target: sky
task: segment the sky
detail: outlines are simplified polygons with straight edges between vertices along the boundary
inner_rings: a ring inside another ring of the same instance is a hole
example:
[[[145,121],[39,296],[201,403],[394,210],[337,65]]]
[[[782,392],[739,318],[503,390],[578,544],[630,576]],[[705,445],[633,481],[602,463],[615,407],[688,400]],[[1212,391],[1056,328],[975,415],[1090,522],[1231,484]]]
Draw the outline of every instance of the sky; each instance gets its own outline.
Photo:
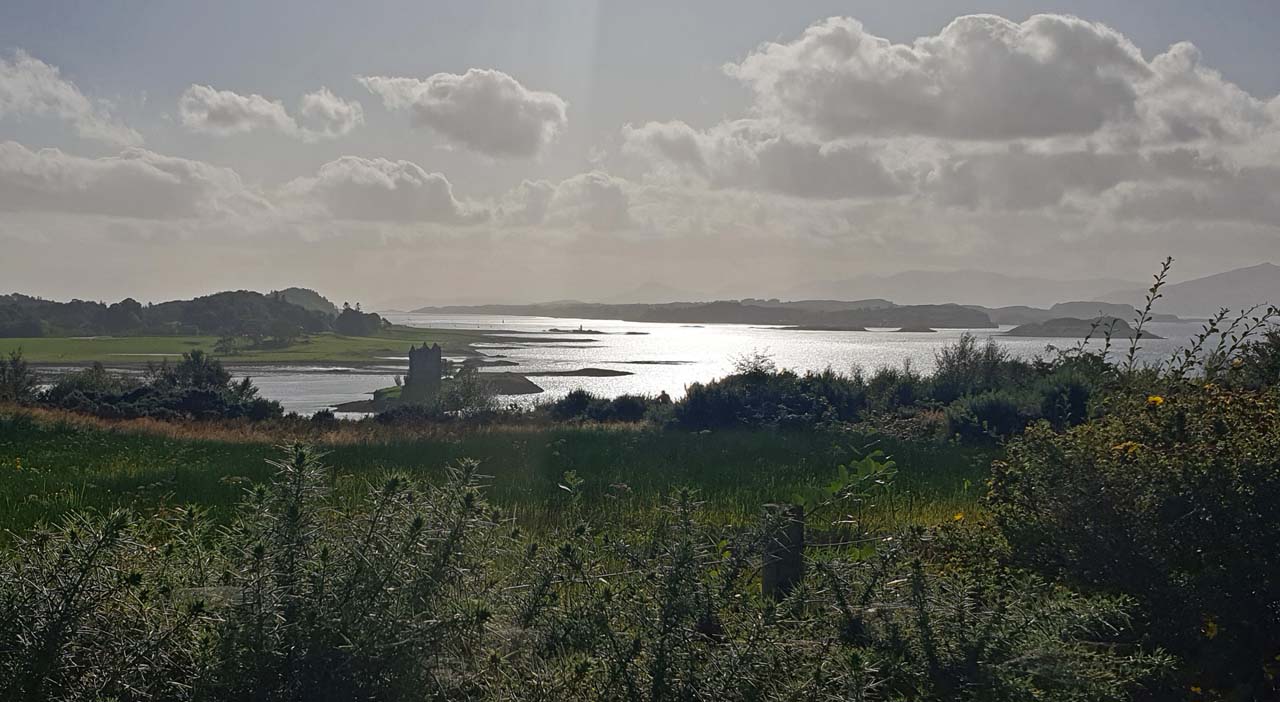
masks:
[[[1273,0],[989,2],[556,2],[74,2],[8,0],[0,6],[0,289],[57,298],[161,300],[233,288],[313,287],[334,299],[376,307],[466,302],[607,299],[644,287],[706,297],[783,296],[818,282],[915,270],[983,270],[1056,280],[1102,278],[1143,281],[1170,254],[1182,279],[1280,258],[1280,3]]]

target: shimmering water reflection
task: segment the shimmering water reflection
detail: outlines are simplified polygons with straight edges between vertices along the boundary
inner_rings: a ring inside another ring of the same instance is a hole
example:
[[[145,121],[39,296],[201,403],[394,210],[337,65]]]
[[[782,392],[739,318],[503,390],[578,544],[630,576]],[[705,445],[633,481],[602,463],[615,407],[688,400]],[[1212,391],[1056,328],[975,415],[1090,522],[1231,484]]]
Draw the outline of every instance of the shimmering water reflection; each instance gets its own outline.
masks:
[[[590,343],[539,344],[498,343],[477,345],[477,349],[491,357],[511,361],[518,365],[492,369],[525,373],[599,368],[626,371],[633,375],[610,377],[533,377],[545,393],[510,399],[524,403],[551,400],[579,387],[603,396],[631,393],[655,395],[664,391],[674,397],[682,396],[687,385],[730,373],[736,360],[756,352],[769,355],[779,367],[801,371],[831,369],[847,373],[858,367],[868,370],[907,363],[925,374],[933,370],[937,349],[954,342],[964,330],[942,330],[932,333],[902,333],[890,330],[859,332],[802,331],[746,325],[689,325],[553,318],[394,313],[385,315],[392,322],[409,326],[541,333],[553,328],[599,330]],[[388,358],[384,367],[318,373],[300,369],[261,368],[249,370],[265,397],[281,401],[287,411],[310,413],[341,402],[368,398],[372,390],[392,384],[394,375],[405,371],[400,359]],[[1150,330],[1166,339],[1141,341],[1140,357],[1147,362],[1163,361],[1201,328],[1197,323],[1151,324]],[[1046,346],[1075,346],[1075,340],[999,336],[1008,328],[971,330],[981,341],[992,335],[1013,354],[1024,359],[1046,354]],[[1115,344],[1127,350],[1127,340]]]

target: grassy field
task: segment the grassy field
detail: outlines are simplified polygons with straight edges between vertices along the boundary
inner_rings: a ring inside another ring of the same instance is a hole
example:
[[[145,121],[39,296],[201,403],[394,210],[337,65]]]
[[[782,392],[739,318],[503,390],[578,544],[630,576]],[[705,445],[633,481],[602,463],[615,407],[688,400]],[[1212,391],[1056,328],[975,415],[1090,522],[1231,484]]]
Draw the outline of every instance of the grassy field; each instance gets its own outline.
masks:
[[[758,518],[762,504],[792,498],[799,487],[829,482],[838,465],[872,449],[882,449],[900,464],[893,498],[875,507],[868,518],[921,524],[949,519],[957,512],[973,513],[990,454],[948,445],[907,444],[844,431],[783,433],[751,431],[694,434],[648,429],[582,426],[488,428],[456,434],[426,434],[321,444],[340,493],[351,495],[393,471],[430,479],[441,477],[449,464],[467,458],[480,461],[491,499],[532,529],[555,522],[567,496],[559,485],[565,472],[574,470],[584,482],[581,491],[586,508],[613,519],[649,513],[676,487],[696,488],[710,518],[734,523]],[[16,411],[0,412],[0,529],[20,530],[73,509],[130,506],[146,511],[165,505],[200,504],[223,518],[251,484],[267,479],[272,471],[265,461],[279,454],[270,436],[200,438],[199,429],[141,431],[127,423],[109,427],[36,417]]]
[[[313,335],[285,348],[275,349],[243,350],[235,355],[220,356],[224,363],[376,363],[384,356],[403,356],[410,344],[439,343],[449,355],[472,353],[470,345],[477,342],[536,342],[550,339],[534,335],[516,337],[470,330],[391,327],[375,337],[351,337],[328,333]],[[0,353],[20,348],[28,362],[44,364],[102,362],[106,364],[142,363],[178,357],[183,353],[198,349],[211,353],[218,338],[210,336],[125,336],[121,337],[53,337],[0,339]]]

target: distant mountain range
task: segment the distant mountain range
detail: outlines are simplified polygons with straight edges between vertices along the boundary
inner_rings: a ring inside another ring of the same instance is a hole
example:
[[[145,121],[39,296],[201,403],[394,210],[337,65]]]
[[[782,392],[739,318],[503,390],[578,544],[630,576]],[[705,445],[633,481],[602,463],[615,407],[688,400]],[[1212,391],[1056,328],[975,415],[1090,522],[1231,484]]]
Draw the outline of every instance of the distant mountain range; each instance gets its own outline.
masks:
[[[1144,284],[1112,278],[1057,280],[980,271],[907,271],[895,274],[813,282],[791,288],[787,293],[770,299],[744,298],[739,305],[751,308],[773,308],[773,312],[711,307],[711,303],[737,300],[709,296],[660,282],[650,282],[597,302],[565,300],[532,304],[455,304],[422,308],[426,310],[477,313],[500,310],[507,314],[529,313],[534,308],[551,316],[594,318],[622,318],[687,317],[688,311],[674,312],[674,308],[693,307],[757,324],[765,316],[776,319],[789,316],[777,308],[800,307],[812,314],[864,309],[932,305],[958,305],[987,314],[994,323],[1004,325],[1039,323],[1058,318],[1092,319],[1102,314],[1132,321],[1135,307],[1143,306],[1145,290]],[[1158,321],[1174,321],[1175,317],[1207,317],[1223,306],[1234,311],[1257,304],[1280,303],[1280,267],[1266,263],[1167,285],[1154,309]],[[402,305],[398,309],[415,309],[421,305]]]
[[[1036,277],[1015,276],[985,271],[924,271],[916,270],[881,276],[868,275],[842,280],[815,281],[791,288],[779,297],[786,299],[840,299],[885,298],[902,305],[928,304],[945,302],[992,307],[1015,305],[1047,307],[1064,300],[1087,300],[1096,297],[1099,291],[1133,289],[1141,286],[1130,281],[1111,278],[1075,280],[1054,280]]]
[[[1234,312],[1258,305],[1280,304],[1280,267],[1269,262],[1165,286],[1162,290],[1162,298],[1155,303],[1155,311],[1179,316],[1208,317],[1224,307]],[[1146,290],[1139,286],[1130,286],[1103,295],[1101,299],[1138,306],[1144,304]]]

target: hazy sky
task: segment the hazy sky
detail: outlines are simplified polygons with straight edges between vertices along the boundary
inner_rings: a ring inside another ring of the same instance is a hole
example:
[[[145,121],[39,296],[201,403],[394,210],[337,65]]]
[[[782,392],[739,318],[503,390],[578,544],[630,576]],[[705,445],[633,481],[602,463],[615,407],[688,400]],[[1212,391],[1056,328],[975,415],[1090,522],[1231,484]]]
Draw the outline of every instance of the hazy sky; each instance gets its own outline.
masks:
[[[917,269],[983,269],[1060,279],[1108,276],[1143,280],[1165,254],[1178,257],[1181,278],[1280,258],[1280,9],[1276,0],[991,2],[402,2],[6,2],[0,5],[0,289],[56,297],[161,299],[233,288],[315,287],[334,299],[386,303],[603,298],[649,283],[710,295],[782,295],[806,281]]]

